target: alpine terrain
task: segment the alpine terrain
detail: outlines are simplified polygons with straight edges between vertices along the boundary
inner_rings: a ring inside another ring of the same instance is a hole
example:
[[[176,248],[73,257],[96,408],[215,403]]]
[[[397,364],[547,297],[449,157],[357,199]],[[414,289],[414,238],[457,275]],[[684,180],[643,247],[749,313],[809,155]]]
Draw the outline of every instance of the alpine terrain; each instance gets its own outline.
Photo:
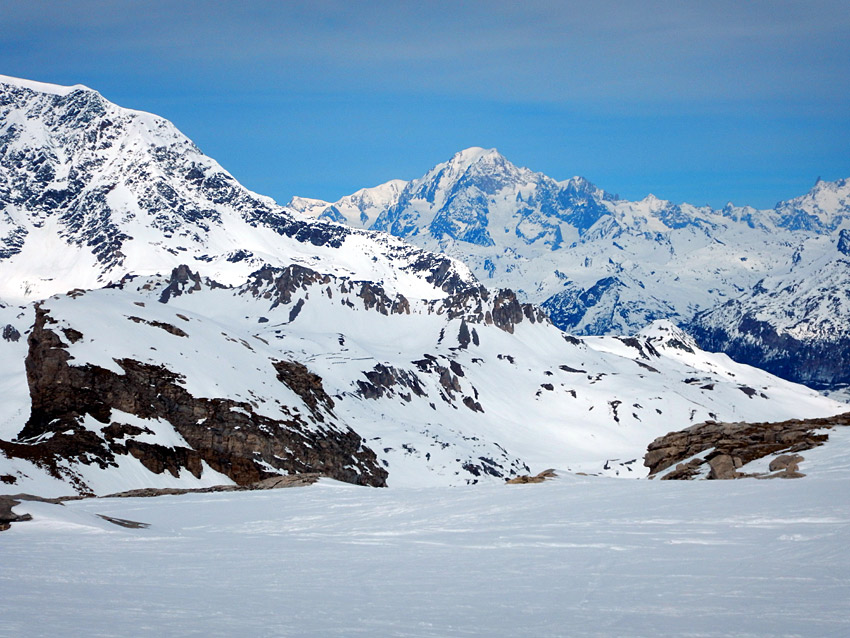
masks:
[[[667,318],[684,321],[750,288],[776,303],[799,274],[816,270],[830,286],[844,256],[830,234],[845,223],[842,216],[704,210],[649,200],[636,204],[618,201],[578,178],[561,184],[511,165],[494,151],[467,150],[414,183],[389,183],[314,213],[321,204],[301,199],[285,208],[244,188],[163,118],[114,106],[90,88],[47,85],[3,77],[0,91],[0,480],[16,491],[52,496],[104,494],[139,488],[202,488],[217,485],[251,486],[284,475],[312,473],[355,484],[373,486],[461,485],[518,478],[550,467],[615,476],[647,476],[643,457],[649,443],[671,431],[708,422],[762,422],[837,415],[848,406],[720,354],[707,353]],[[631,336],[570,336],[549,319],[581,332],[630,330]],[[462,246],[489,286],[485,287],[456,256]],[[783,280],[763,276],[787,257],[791,264]],[[753,251],[752,231],[770,237],[770,243]],[[762,452],[775,455],[790,446],[774,440]],[[518,295],[504,285],[535,280]],[[712,288],[695,302],[686,295],[709,284]],[[763,312],[740,302],[740,315]],[[545,299],[549,315],[528,300]],[[701,325],[722,325],[705,313]],[[372,230],[340,225],[340,218]]]
[[[422,247],[460,259],[487,285],[514,289],[522,301],[540,304],[556,326],[578,335],[631,334],[657,319],[667,319],[691,332],[701,346],[816,388],[842,388],[850,381],[850,181],[817,182],[808,194],[763,211],[730,203],[720,209],[673,203],[650,195],[638,202],[625,201],[578,176],[561,182],[512,164],[494,149],[469,148],[410,183],[396,180],[357,192],[333,203],[294,197],[288,206],[307,214],[357,227],[386,231]]]

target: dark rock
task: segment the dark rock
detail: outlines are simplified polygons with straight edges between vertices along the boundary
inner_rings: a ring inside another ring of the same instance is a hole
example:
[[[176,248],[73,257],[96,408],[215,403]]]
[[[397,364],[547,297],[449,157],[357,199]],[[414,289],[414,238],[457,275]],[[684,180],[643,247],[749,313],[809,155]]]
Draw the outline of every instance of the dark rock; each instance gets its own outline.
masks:
[[[837,243],[837,250],[842,254],[846,256],[850,256],[850,230],[845,228],[840,231],[839,236]]]
[[[470,331],[465,320],[462,320],[458,335],[459,348],[465,349],[469,346],[471,339]]]
[[[12,342],[18,342],[21,336],[20,332],[16,328],[10,324],[7,324],[2,331],[2,338],[7,341]]]
[[[475,412],[479,412],[483,414],[484,410],[479,402],[474,400],[473,397],[465,396],[462,401],[465,406]]]
[[[0,531],[5,531],[9,529],[11,523],[28,521],[32,520],[32,516],[28,514],[18,515],[11,511],[13,507],[20,504],[21,501],[9,496],[0,496]]]
[[[377,399],[385,396],[392,396],[395,392],[395,386],[409,390],[417,396],[422,397],[426,395],[422,382],[414,372],[380,364],[376,364],[372,370],[363,373],[368,382],[358,381],[358,394],[367,399]]]
[[[277,378],[299,396],[310,409],[314,417],[320,421],[324,420],[320,408],[331,413],[334,407],[334,402],[324,389],[321,377],[311,372],[301,363],[290,361],[276,361],[272,363],[277,373]]]
[[[181,329],[173,325],[164,322],[147,320],[134,316],[127,316],[128,320],[138,323],[148,325],[159,328],[173,335],[180,337],[188,337],[187,333]],[[67,336],[70,329],[67,329],[63,331]],[[81,337],[81,333],[77,333]],[[72,340],[73,343],[76,340]]]
[[[172,270],[168,285],[162,292],[159,299],[160,303],[167,303],[170,298],[178,296],[182,294],[201,290],[201,278],[199,274],[192,272],[187,265],[180,265]]]

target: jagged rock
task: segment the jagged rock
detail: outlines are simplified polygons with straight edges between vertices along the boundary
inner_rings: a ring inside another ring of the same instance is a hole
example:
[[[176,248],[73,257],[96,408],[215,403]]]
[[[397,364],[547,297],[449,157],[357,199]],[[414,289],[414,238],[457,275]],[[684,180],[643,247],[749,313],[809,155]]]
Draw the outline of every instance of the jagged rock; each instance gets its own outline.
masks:
[[[840,253],[847,256],[850,256],[850,230],[845,228],[840,231],[839,236],[837,243],[837,248]]]
[[[178,296],[182,294],[201,290],[201,279],[199,274],[192,272],[188,266],[184,264],[173,269],[170,277],[168,286],[162,291],[159,301],[166,304],[170,298]]]
[[[321,377],[311,372],[301,363],[289,361],[276,361],[272,363],[277,373],[277,378],[299,396],[310,409],[314,417],[319,421],[324,421],[320,407],[327,411],[332,411],[335,403],[323,388]]]
[[[421,381],[414,372],[380,364],[376,364],[372,370],[363,373],[368,381],[357,380],[358,395],[368,399],[378,399],[386,395],[392,396],[395,392],[394,386],[407,389],[417,396],[427,396]]]
[[[789,453],[771,461],[770,472],[783,471],[790,477],[796,476],[797,466],[802,457],[789,454],[822,445],[828,440],[828,434],[818,430],[850,425],[850,412],[832,417],[771,423],[730,423],[706,422],[657,438],[649,445],[643,464],[649,468],[650,478],[676,465],[675,469],[663,476],[663,479],[691,479],[703,473],[708,464],[708,479],[726,479],[752,476],[738,471],[743,466],[757,459],[782,452]],[[702,458],[697,456],[713,449],[714,451]]]
[[[18,342],[21,336],[20,332],[16,328],[10,324],[7,324],[2,331],[2,338],[7,341],[14,342]]]

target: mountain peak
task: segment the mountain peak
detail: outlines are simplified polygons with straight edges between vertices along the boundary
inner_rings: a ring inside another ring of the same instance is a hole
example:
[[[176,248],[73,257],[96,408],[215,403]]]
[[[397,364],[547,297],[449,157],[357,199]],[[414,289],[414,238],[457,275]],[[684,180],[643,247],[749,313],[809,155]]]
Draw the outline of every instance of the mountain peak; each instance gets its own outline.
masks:
[[[471,147],[458,152],[447,162],[436,167],[444,169],[447,173],[460,176],[473,169],[477,172],[486,173],[498,173],[505,172],[512,173],[520,170],[495,148],[486,149],[481,147]]]
[[[497,149],[494,148],[486,149],[482,147],[473,146],[462,150],[456,153],[452,158],[449,163],[470,165],[480,160],[485,157],[501,156]]]
[[[805,195],[780,202],[776,205],[775,209],[781,216],[781,225],[792,230],[804,230],[820,232],[833,232],[845,224],[850,217],[850,179],[841,179],[834,181],[826,181],[819,179]]]
[[[66,86],[23,79],[4,75],[0,75],[0,84],[2,84],[30,90],[39,93],[43,93],[61,96],[67,95],[77,90],[94,91],[88,87],[78,84],[70,86]]]

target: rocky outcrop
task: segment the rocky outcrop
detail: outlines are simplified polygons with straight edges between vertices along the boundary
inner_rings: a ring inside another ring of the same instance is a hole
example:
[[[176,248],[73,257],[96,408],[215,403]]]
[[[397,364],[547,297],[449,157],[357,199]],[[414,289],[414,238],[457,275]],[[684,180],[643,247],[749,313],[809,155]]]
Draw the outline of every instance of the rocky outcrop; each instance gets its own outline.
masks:
[[[302,473],[302,474],[282,476],[273,476],[248,485],[219,485],[202,488],[143,488],[105,495],[104,498],[157,497],[155,496],[229,492],[283,489],[293,487],[305,487],[315,483],[323,476],[318,473]]]
[[[167,286],[162,291],[159,301],[166,304],[170,298],[179,296],[185,293],[189,294],[193,292],[201,290],[201,278],[199,274],[191,271],[187,265],[181,265],[173,269]]]
[[[46,310],[38,306],[35,324],[30,335],[26,368],[32,402],[31,415],[15,442],[0,442],[0,447],[7,455],[27,458],[67,480],[73,478],[62,472],[66,462],[114,466],[116,455],[131,454],[153,473],[168,471],[176,476],[183,470],[200,477],[203,462],[243,486],[278,474],[316,472],[346,482],[377,486],[385,485],[387,472],[379,466],[375,455],[354,431],[333,424],[332,401],[322,387],[321,379],[298,363],[281,361],[273,363],[279,380],[301,397],[314,417],[312,424],[295,408],[280,406],[287,418],[278,420],[259,414],[250,403],[223,398],[194,398],[181,383],[181,376],[164,367],[127,359],[115,360],[123,375],[94,365],[72,366],[66,344],[51,327],[52,320]],[[112,417],[115,410],[152,420],[158,419],[170,423],[187,443],[189,447],[167,447],[134,439],[145,431]],[[81,494],[89,489],[83,483],[74,485]],[[92,430],[92,421],[103,425],[97,430]]]
[[[709,479],[731,479],[751,476],[793,478],[801,476],[798,465],[804,459],[796,453],[822,445],[828,440],[828,433],[823,430],[850,425],[850,412],[835,417],[767,423],[730,423],[706,422],[657,438],[649,445],[644,461],[651,478],[671,468],[661,480],[690,479],[705,475]],[[769,469],[773,474],[748,474],[738,471],[745,465],[755,460],[778,454],[770,463]]]
[[[396,368],[382,364],[376,364],[372,370],[363,372],[367,381],[357,380],[357,394],[366,399],[379,399],[385,396],[394,396],[397,392],[403,400],[410,402],[412,395],[421,397],[427,394],[421,380],[414,372]]]
[[[529,484],[542,483],[548,479],[557,478],[556,472],[552,469],[547,469],[534,476],[526,475],[521,475],[513,478],[506,481],[506,484]]]
[[[846,256],[850,256],[850,229],[845,228],[840,231],[839,236],[837,242],[837,250],[842,254]]]
[[[299,396],[309,408],[314,417],[320,422],[324,421],[323,411],[331,412],[334,406],[334,402],[324,389],[321,377],[311,372],[301,363],[290,361],[276,361],[272,363],[277,373],[277,378]]]
[[[18,515],[11,511],[13,507],[20,504],[21,501],[9,496],[0,496],[0,531],[7,531],[12,523],[17,522],[28,521],[32,519],[31,515],[27,514]]]
[[[252,273],[241,294],[249,293],[259,298],[269,299],[271,303],[270,309],[292,303],[297,292],[301,292],[305,295],[299,299],[290,314],[290,321],[295,319],[303,306],[303,299],[307,297],[311,288],[320,287],[318,293],[333,297],[334,293],[351,298],[359,298],[361,304],[367,310],[373,310],[384,315],[410,313],[410,303],[403,295],[399,294],[391,299],[381,285],[366,281],[354,281],[321,273],[299,265],[292,264],[284,268],[266,267]],[[353,303],[349,298],[349,305]]]
[[[2,331],[2,338],[7,341],[14,342],[18,342],[21,336],[20,332],[11,324],[7,324]]]

